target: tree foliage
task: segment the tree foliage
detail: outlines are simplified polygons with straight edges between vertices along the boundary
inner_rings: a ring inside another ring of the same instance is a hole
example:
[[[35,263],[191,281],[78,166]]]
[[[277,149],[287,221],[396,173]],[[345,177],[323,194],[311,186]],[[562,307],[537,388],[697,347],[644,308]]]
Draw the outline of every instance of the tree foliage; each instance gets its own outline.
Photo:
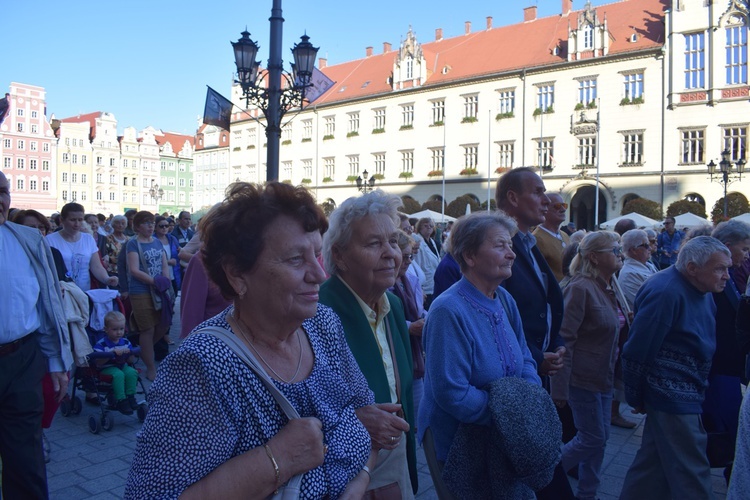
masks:
[[[728,201],[727,214],[724,214],[724,197],[720,198],[715,204],[711,213],[712,220],[714,224],[745,213],[750,212],[750,207],[747,199],[742,193],[730,193],[727,195]]]
[[[626,215],[632,213],[637,213],[655,220],[661,220],[663,216],[663,213],[661,205],[654,201],[643,198],[636,198],[627,202],[623,208],[621,215]]]
[[[326,217],[330,217],[331,214],[335,208],[335,204],[334,204],[329,201],[325,201],[319,205],[323,211],[326,216]]]
[[[478,211],[480,208],[480,204],[472,196],[466,195],[461,195],[450,203],[448,205],[445,212],[449,216],[457,218],[466,214],[466,206],[469,205],[472,212]]]
[[[497,210],[496,202],[494,198],[493,197],[490,201],[490,211],[494,211]],[[481,204],[480,208],[483,212],[487,210],[487,203],[486,201]]]
[[[415,199],[408,195],[405,195],[401,197],[402,202],[402,206],[401,211],[406,214],[412,214],[420,211],[420,205]]]
[[[706,217],[706,211],[704,206],[697,202],[682,199],[674,202],[669,205],[665,214],[669,217],[675,217],[687,213],[692,213],[704,218]]]
[[[431,210],[442,214],[443,208],[443,203],[439,200],[433,199],[427,201],[423,203],[420,210]]]

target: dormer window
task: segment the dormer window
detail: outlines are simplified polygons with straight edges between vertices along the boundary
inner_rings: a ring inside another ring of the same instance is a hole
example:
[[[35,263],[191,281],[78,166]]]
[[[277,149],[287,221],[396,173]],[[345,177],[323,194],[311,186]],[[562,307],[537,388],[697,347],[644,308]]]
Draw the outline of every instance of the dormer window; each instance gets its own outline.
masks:
[[[409,55],[405,61],[406,65],[406,79],[413,79],[414,71],[414,60],[413,56]]]
[[[594,47],[594,29],[592,24],[586,24],[581,30],[583,37],[583,50],[592,50]]]

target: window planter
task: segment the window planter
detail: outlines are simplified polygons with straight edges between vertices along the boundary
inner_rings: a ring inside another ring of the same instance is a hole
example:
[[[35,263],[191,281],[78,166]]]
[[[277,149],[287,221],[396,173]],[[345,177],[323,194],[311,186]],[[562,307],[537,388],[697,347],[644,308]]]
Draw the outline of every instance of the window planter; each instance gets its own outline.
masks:
[[[596,109],[597,107],[596,102],[595,100],[591,100],[586,106],[587,109]]]
[[[311,142],[313,140],[310,138],[302,138],[301,142],[303,143],[307,142]]]
[[[322,180],[323,183],[329,183],[333,182],[333,179],[330,177],[324,177]]]
[[[428,172],[427,176],[430,177],[438,177],[443,175],[443,171],[441,170],[433,170],[429,172]]]
[[[574,111],[579,111],[584,109],[585,107],[586,106],[582,103],[580,102],[578,103],[577,103],[574,109]]]
[[[547,108],[547,109],[543,111],[542,108],[536,108],[533,113],[534,118],[535,117],[543,114],[547,114],[554,113],[554,108],[551,106]]]
[[[286,180],[282,180],[281,182],[286,184],[290,184],[291,186],[292,182],[292,181],[288,179],[284,179]]]
[[[358,176],[352,175],[348,175],[346,179],[347,182],[354,182],[357,180]]]
[[[358,131],[350,131],[352,132],[348,132],[346,136],[347,138],[359,136],[359,135]]]
[[[495,169],[495,173],[500,174],[501,174],[510,170],[510,167],[499,167]]]
[[[399,174],[399,178],[407,180],[413,177],[413,173],[411,172],[402,172]]]
[[[385,132],[385,129],[383,128],[377,128],[372,130],[372,134],[381,134]]]
[[[620,105],[622,106],[631,105],[639,105],[644,103],[644,101],[643,97],[637,97],[632,99],[632,100],[626,97],[620,101]]]
[[[289,145],[293,142],[290,140],[285,140],[281,142],[281,145]]]
[[[413,125],[403,125],[398,129],[401,130],[411,130],[413,129]]]
[[[433,122],[430,126],[443,126],[444,124],[445,123],[441,120]]]
[[[301,181],[302,184],[307,185],[311,184],[312,182],[312,180],[308,178],[303,178]]]
[[[511,112],[499,113],[497,114],[495,118],[497,122],[498,121],[508,118],[512,118],[515,116],[513,111],[509,111]]]
[[[233,151],[240,151],[241,149],[241,147],[235,147],[234,146]]]
[[[334,139],[334,135],[330,134],[323,136],[323,141],[330,140]]]
[[[254,149],[257,147],[253,144],[249,145],[247,147],[248,150],[253,149]]]
[[[384,174],[380,173],[377,173],[373,175],[373,178],[377,180],[384,180],[385,178]]]
[[[467,116],[462,118],[461,123],[475,123],[478,121],[477,117],[473,116]]]
[[[479,171],[475,168],[463,168],[465,169],[461,170],[459,174],[462,175],[466,176],[477,175]]]

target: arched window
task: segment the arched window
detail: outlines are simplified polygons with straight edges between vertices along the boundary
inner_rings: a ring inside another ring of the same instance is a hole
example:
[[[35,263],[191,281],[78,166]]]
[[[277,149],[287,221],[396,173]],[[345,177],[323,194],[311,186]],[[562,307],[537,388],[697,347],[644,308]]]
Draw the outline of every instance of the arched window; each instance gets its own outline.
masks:
[[[688,193],[684,198],[686,201],[698,203],[704,207],[705,207],[705,199],[700,195],[696,193]]]
[[[726,36],[725,51],[726,84],[746,84],[748,81],[747,69],[748,59],[748,33],[747,24],[745,18],[738,15],[734,15],[729,18],[725,32]]]
[[[582,28],[583,40],[583,50],[592,50],[594,47],[594,28],[592,24],[587,24]]]

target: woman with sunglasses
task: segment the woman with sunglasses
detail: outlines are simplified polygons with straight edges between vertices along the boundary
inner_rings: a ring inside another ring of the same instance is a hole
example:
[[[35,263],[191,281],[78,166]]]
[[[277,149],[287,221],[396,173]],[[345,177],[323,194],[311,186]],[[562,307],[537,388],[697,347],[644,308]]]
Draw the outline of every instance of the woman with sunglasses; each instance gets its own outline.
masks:
[[[534,230],[533,234],[536,239],[536,246],[542,254],[553,272],[558,282],[561,282],[565,276],[562,262],[564,249],[569,245],[569,236],[565,233],[560,231],[560,226],[566,219],[566,212],[568,208],[568,204],[563,202],[562,196],[557,193],[547,193],[550,203],[548,210],[545,216],[545,221]]]
[[[562,368],[551,380],[551,396],[559,408],[570,405],[578,432],[574,438],[563,446],[561,463],[566,472],[577,466],[579,479],[576,498],[586,499],[596,498],[606,443],[609,436],[615,365],[619,333],[626,323],[625,314],[617,298],[620,294],[615,275],[622,266],[622,250],[617,232],[600,231],[587,234],[581,242],[577,253],[570,265],[571,279],[563,291],[565,307],[560,333],[566,348]]]
[[[169,228],[169,222],[167,218],[163,216],[157,216],[155,219],[155,229],[154,236],[162,245],[166,254],[170,277],[175,293],[181,288],[182,274],[181,267],[177,256],[180,248],[176,237],[171,234]]]

